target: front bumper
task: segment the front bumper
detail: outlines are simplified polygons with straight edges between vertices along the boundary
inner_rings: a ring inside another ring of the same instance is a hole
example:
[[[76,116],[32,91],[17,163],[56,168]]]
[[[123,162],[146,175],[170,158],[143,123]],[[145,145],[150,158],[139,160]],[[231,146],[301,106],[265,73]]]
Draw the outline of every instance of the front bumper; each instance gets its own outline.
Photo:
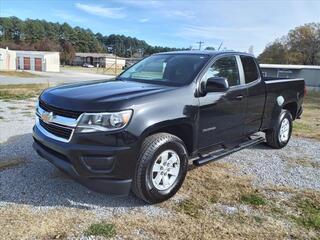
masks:
[[[51,138],[46,135],[35,125],[33,131],[34,140],[33,147],[40,156],[48,160],[57,167],[68,174],[80,183],[95,191],[116,195],[126,195],[130,192],[133,173],[135,168],[138,150],[137,145],[137,141],[128,133],[123,132],[115,133],[103,133],[75,134],[70,142],[62,142]]]

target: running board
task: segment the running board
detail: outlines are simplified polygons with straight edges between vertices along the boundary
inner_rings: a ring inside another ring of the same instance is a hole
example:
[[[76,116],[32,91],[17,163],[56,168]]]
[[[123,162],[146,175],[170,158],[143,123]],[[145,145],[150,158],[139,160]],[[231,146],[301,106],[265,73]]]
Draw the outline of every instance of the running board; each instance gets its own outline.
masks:
[[[206,164],[212,161],[213,161],[217,160],[223,157],[238,151],[248,147],[256,145],[265,141],[266,140],[262,137],[257,137],[259,138],[251,139],[249,140],[239,144],[239,145],[233,148],[220,151],[219,152],[210,154],[210,153],[204,157],[197,158],[197,159],[193,161],[194,166],[198,166]]]

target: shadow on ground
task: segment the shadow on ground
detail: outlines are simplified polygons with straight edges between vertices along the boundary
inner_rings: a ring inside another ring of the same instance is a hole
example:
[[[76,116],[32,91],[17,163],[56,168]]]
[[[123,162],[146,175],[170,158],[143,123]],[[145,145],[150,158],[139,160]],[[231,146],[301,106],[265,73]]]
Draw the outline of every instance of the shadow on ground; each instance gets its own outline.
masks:
[[[56,168],[46,160],[38,156],[32,148],[32,134],[16,135],[8,139],[8,141],[0,145],[0,163],[5,161],[7,162],[21,160],[20,164],[0,169],[0,203],[8,203],[25,204],[33,206],[46,207],[54,206],[69,207],[85,209],[92,209],[101,207],[112,208],[131,208],[146,205],[141,201],[132,195],[125,197],[116,197],[98,193],[91,191],[87,188],[79,184]]]

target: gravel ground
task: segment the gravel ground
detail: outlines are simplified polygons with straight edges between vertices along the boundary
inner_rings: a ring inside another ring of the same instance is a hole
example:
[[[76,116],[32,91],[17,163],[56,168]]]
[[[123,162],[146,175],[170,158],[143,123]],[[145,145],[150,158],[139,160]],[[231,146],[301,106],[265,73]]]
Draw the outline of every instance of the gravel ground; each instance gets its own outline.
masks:
[[[30,71],[35,74],[40,76],[36,77],[23,77],[5,76],[1,76],[0,74],[0,85],[3,84],[22,84],[41,83],[45,84],[50,83],[60,84],[61,83],[71,83],[83,81],[94,80],[109,79],[115,77],[112,75],[107,75],[95,73],[89,73],[70,70],[63,70],[60,72],[36,72]]]
[[[9,207],[13,204],[21,204],[28,207],[36,212],[44,213],[49,209],[69,208],[90,210],[96,217],[96,219],[117,214],[141,212],[153,216],[171,214],[163,208],[147,205],[133,196],[123,197],[113,197],[93,192],[75,182],[58,170],[48,162],[37,155],[32,148],[32,137],[31,130],[34,123],[34,109],[35,99],[23,101],[0,101],[0,162],[11,161],[18,161],[17,165],[0,170],[0,208]],[[320,190],[320,141],[298,138],[292,138],[288,146],[280,150],[274,150],[263,144],[235,153],[219,161],[237,166],[240,175],[254,175],[253,182],[257,187],[261,186],[272,185],[306,189]],[[178,193],[175,199],[181,197]],[[236,211],[234,208],[227,211]]]
[[[42,211],[54,207],[68,207],[84,209],[91,209],[97,216],[102,215],[124,213],[130,211],[142,211],[148,214],[156,215],[161,214],[166,214],[163,210],[157,207],[145,205],[143,202],[133,196],[125,197],[111,197],[91,191],[75,182],[48,162],[37,155],[32,148],[32,136],[31,132],[34,121],[34,111],[35,99],[26,101],[13,101],[5,102],[0,100],[0,115],[4,119],[0,119],[1,132],[0,139],[0,161],[18,161],[20,163],[14,167],[10,167],[0,171],[0,207],[12,203],[30,205],[36,211]]]
[[[298,138],[293,137],[285,148],[279,150],[275,149],[271,149],[265,144],[261,144],[248,149],[243,150],[233,154],[221,160],[223,162],[232,163],[240,169],[240,174],[247,175],[251,175],[255,176],[253,181],[255,185],[260,186],[272,185],[290,187],[302,189],[307,189],[320,190],[320,142],[314,140]]]

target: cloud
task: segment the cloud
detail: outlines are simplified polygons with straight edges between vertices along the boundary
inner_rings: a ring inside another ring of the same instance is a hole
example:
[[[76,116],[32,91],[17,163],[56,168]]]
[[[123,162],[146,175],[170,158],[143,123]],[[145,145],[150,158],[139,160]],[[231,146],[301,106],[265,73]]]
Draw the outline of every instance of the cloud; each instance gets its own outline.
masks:
[[[159,1],[153,0],[145,1],[147,0],[124,0],[120,1],[117,2],[120,2],[126,5],[129,5],[141,8],[156,7],[160,6],[163,4]]]
[[[91,5],[79,3],[74,4],[77,8],[82,10],[90,14],[96,15],[98,16],[116,19],[124,18],[127,16],[122,12],[123,8],[109,8],[96,5]]]
[[[85,22],[86,20],[86,19],[79,17],[62,10],[54,10],[53,13],[54,16],[62,19],[67,21],[80,22]]]
[[[139,22],[144,23],[148,22],[150,19],[148,18],[142,18],[138,20]]]
[[[170,17],[174,17],[189,18],[189,19],[191,18],[195,18],[195,16],[193,12],[191,11],[185,10],[187,11],[178,10],[174,10],[172,11],[168,11],[167,10],[166,15]]]

